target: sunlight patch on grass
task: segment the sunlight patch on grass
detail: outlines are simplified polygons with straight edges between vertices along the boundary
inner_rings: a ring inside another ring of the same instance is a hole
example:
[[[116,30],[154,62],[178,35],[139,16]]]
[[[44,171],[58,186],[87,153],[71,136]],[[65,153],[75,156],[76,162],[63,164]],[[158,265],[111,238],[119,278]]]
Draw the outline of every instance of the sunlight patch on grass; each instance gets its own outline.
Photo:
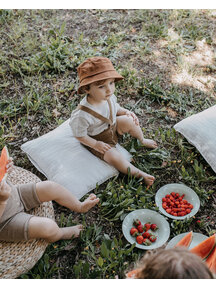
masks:
[[[183,85],[187,85],[200,90],[204,92],[211,92],[214,88],[216,78],[214,74],[210,75],[210,74],[206,75],[206,72],[210,72],[208,70],[212,69],[211,66],[214,66],[214,52],[212,48],[207,44],[205,39],[196,42],[196,50],[188,55],[181,55],[179,63],[180,72],[173,70],[172,77],[172,83],[175,83]]]

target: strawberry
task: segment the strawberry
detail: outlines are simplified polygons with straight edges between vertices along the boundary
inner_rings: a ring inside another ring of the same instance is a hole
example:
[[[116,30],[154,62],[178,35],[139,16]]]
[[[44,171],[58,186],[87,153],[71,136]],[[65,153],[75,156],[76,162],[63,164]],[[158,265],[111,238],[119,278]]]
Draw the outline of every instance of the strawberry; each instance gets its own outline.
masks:
[[[150,233],[149,232],[145,232],[142,234],[143,238],[149,238],[150,237]]]
[[[144,238],[143,240],[143,244],[147,246],[150,246],[151,245],[151,241],[147,238]]]
[[[135,219],[133,222],[133,226],[134,225],[136,226],[141,225],[141,221],[139,219]]]
[[[151,224],[149,223],[145,223],[144,228],[145,226],[144,230],[145,228],[145,231],[147,231],[151,228]]]
[[[131,236],[135,237],[136,236],[138,235],[138,230],[136,228],[132,227],[130,231]]]
[[[162,202],[166,202],[167,200],[164,196],[162,199]]]
[[[140,235],[136,237],[136,241],[138,244],[142,244],[143,242],[143,238],[144,240],[143,236]]]
[[[167,208],[167,204],[164,202],[162,205],[162,206],[165,210]]]
[[[167,211],[166,212],[169,214],[171,213],[171,209],[169,208],[165,210]]]
[[[141,224],[137,226],[137,230],[141,233],[145,230],[143,230],[143,225]]]
[[[154,235],[151,235],[149,238],[149,239],[151,242],[155,242],[157,239],[158,238]]]
[[[151,224],[151,228],[149,228],[153,231],[156,231],[158,228],[156,224]]]

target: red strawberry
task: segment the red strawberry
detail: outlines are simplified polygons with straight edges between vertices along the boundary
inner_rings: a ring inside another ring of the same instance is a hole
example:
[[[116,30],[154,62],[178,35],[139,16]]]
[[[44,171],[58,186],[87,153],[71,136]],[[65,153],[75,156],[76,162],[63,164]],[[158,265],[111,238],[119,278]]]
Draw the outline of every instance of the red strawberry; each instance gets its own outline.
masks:
[[[149,223],[145,223],[144,228],[145,226],[145,231],[147,231],[151,228],[151,224]]]
[[[142,244],[143,242],[143,236],[140,235],[136,237],[136,241],[138,244]]]
[[[155,242],[157,239],[158,238],[154,235],[151,235],[149,238],[149,239],[151,242]]]
[[[151,245],[151,241],[147,238],[144,238],[143,240],[143,244],[147,246],[150,246]]]
[[[150,237],[150,233],[149,232],[145,232],[142,234],[143,238],[149,238]]]
[[[164,196],[162,199],[162,202],[166,202],[167,200]]]
[[[167,208],[167,204],[164,202],[162,205],[162,206],[165,210]]]
[[[143,224],[142,226],[141,224],[137,226],[138,231],[141,233],[143,232]]]
[[[153,231],[156,231],[158,228],[156,224],[151,224],[151,228],[149,228]]]
[[[167,208],[169,209],[166,209],[166,211],[169,215],[171,213],[171,209]]]
[[[136,236],[138,235],[138,230],[136,228],[132,227],[130,231],[131,236],[135,237]]]
[[[139,219],[135,219],[133,222],[133,225],[137,226],[141,224],[141,221]]]

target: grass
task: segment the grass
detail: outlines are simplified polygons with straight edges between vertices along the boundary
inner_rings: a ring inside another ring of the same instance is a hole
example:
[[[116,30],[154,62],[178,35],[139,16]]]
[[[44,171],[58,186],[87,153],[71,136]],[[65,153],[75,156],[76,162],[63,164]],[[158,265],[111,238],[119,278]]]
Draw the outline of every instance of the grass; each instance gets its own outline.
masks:
[[[159,148],[153,151],[148,151],[141,148],[138,142],[126,135],[123,140],[123,145],[132,153],[136,166],[156,176],[155,184],[147,191],[142,181],[136,181],[129,175],[111,179],[94,190],[100,198],[100,205],[85,215],[78,215],[54,204],[57,222],[61,227],[82,222],[86,227],[79,240],[62,241],[49,245],[43,256],[33,269],[19,278],[124,278],[127,270],[142,256],[143,252],[128,244],[122,235],[121,224],[126,214],[138,208],[158,209],[154,203],[154,195],[161,185],[173,182],[184,183],[196,191],[201,201],[201,207],[196,216],[184,221],[168,220],[172,228],[170,237],[191,230],[209,235],[215,231],[215,214],[212,207],[215,198],[215,174],[196,149],[171,127],[180,120],[215,104],[215,56],[213,52],[216,42],[215,25],[216,19],[214,10],[0,10],[0,149],[6,144],[17,165],[29,170],[44,180],[45,178],[32,166],[27,157],[20,149],[23,142],[36,138],[55,128],[70,117],[71,111],[79,104],[80,98],[76,93],[78,82],[76,68],[85,58],[97,55],[109,57],[117,69],[126,79],[117,85],[116,94],[121,105],[134,111],[138,116],[146,137],[153,138],[158,142]]]

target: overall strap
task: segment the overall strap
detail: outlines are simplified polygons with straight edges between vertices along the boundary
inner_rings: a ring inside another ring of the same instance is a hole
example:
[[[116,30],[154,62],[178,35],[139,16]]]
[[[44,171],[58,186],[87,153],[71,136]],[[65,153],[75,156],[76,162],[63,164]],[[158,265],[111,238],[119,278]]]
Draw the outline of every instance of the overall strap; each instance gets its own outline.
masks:
[[[113,123],[113,118],[112,107],[110,99],[107,100],[108,102],[110,113],[110,118],[109,118],[112,123]]]
[[[100,114],[93,110],[87,107],[82,105],[78,105],[78,109],[79,109],[86,112],[99,119],[102,121],[103,121],[109,124],[110,125],[112,125],[112,120],[104,117]]]

